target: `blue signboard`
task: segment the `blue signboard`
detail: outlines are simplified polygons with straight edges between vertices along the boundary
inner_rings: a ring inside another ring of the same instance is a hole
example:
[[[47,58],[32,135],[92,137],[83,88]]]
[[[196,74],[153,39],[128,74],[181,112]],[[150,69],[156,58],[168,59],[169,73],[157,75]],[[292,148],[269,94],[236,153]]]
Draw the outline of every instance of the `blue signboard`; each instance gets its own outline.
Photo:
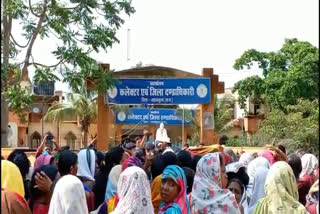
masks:
[[[116,84],[114,88],[108,90],[106,98],[108,103],[123,104],[191,104],[210,103],[211,96],[210,95],[211,93],[210,78],[204,78],[177,78],[155,79],[120,79],[120,82]]]
[[[134,109],[130,109],[128,113],[121,111],[117,112],[116,117],[116,123],[119,124],[149,124],[147,125],[154,124],[158,124],[162,123],[170,125],[181,125],[183,121],[182,122],[182,117],[180,117],[177,113],[175,109],[146,109],[132,108]],[[191,121],[184,120],[184,124],[187,125],[191,124]],[[193,113],[192,111],[192,115],[193,117]]]

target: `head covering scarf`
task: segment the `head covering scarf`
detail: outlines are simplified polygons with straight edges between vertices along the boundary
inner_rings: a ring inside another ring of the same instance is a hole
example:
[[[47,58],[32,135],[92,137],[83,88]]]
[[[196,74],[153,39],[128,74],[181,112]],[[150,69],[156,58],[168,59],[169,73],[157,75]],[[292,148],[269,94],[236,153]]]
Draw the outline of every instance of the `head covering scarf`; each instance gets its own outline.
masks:
[[[265,189],[266,197],[259,200],[255,209],[254,213],[259,214],[279,213],[288,214],[293,214],[308,213],[303,205],[299,203],[298,198],[299,197],[298,192],[296,180],[293,171],[290,166],[286,162],[282,161],[278,161],[272,165],[268,173],[265,184]]]
[[[195,175],[193,187],[191,195],[191,207],[192,213],[227,214],[240,214],[240,211],[234,195],[230,191],[226,189],[222,189],[220,164],[219,153],[209,153],[201,158],[197,165],[197,169]]]
[[[106,192],[105,199],[107,199],[111,197],[116,195],[117,193],[117,185],[122,169],[122,165],[115,165],[111,170],[108,177],[108,182],[106,188]]]
[[[265,150],[261,153],[261,157],[264,157],[265,158],[269,161],[270,165],[271,165],[276,162],[274,157],[271,151],[267,150]]]
[[[252,196],[249,203],[248,212],[250,214],[254,212],[257,203],[261,198],[265,197],[265,191],[264,186],[265,188],[265,182],[269,169],[264,167],[257,167],[255,171],[254,182],[252,192]]]
[[[301,178],[306,175],[312,175],[317,168],[318,166],[318,159],[312,154],[306,154],[302,156],[301,161],[302,166],[302,170],[300,174],[300,178]]]
[[[17,166],[13,163],[9,161],[5,160],[1,160],[1,188],[3,188],[5,190],[9,190],[17,193],[24,197],[25,193],[23,181],[20,171]]]
[[[152,203],[155,210],[158,210],[159,207],[161,202],[162,201],[160,191],[161,193],[161,187],[162,175],[158,175],[153,181],[151,187]]]
[[[239,162],[235,162],[231,163],[224,167],[226,167],[226,173],[230,172],[237,173],[242,166],[243,168],[243,164]]]
[[[31,212],[26,202],[22,196],[21,195],[11,191],[2,189],[1,192],[1,213],[4,214],[31,214]]]
[[[78,167],[77,176],[80,176],[92,181],[95,181],[94,177],[95,173],[95,166],[96,156],[94,150],[90,149],[82,149],[78,154]]]
[[[267,158],[272,166],[276,161],[283,161],[287,162],[288,160],[287,156],[281,150],[274,146],[266,145],[268,146],[265,146],[264,150],[261,155],[261,156]]]
[[[34,170],[36,170],[42,166],[46,165],[50,165],[54,159],[54,157],[52,155],[48,154],[40,154],[42,155],[38,156],[34,164]]]
[[[133,213],[146,214],[153,214],[154,210],[152,205],[151,198],[150,184],[149,184],[147,176],[143,169],[135,166],[127,168],[121,173],[118,184],[118,191],[119,201],[117,206],[111,214],[129,214]]]
[[[254,156],[252,154],[248,153],[244,153],[240,156],[239,160],[239,164],[240,163],[246,168],[247,168],[249,164],[254,158]]]
[[[249,181],[249,178],[246,172],[245,173],[245,169],[241,163],[238,162],[234,162],[229,164],[226,166],[226,172],[228,176],[228,178],[229,182],[232,178],[236,178],[240,180],[243,186],[243,191],[240,203],[243,207],[244,211],[245,214],[247,214],[248,206],[246,189]]]
[[[247,169],[247,173],[249,177],[249,183],[247,187],[247,196],[251,198],[252,193],[253,189],[254,181],[256,170],[258,167],[262,167],[268,169],[269,169],[271,165],[268,160],[264,157],[257,157],[257,158],[250,162]]]
[[[168,209],[177,210],[181,211],[182,214],[189,214],[191,213],[188,200],[187,199],[187,184],[186,177],[184,173],[183,169],[176,165],[168,165],[163,172],[162,176],[162,180],[169,178],[173,179],[180,187],[180,191],[174,202],[166,204],[164,202],[160,204],[159,214],[167,213],[169,213],[165,211]],[[179,212],[172,212],[175,213],[181,213]]]
[[[122,165],[122,171],[123,171],[127,168],[132,166],[136,166],[142,168],[143,168],[143,164],[139,158],[135,156],[131,156],[127,158]]]
[[[56,185],[51,199],[50,206],[48,214],[89,214],[88,210],[85,193],[82,182],[76,176],[70,175],[65,175],[58,181]]]

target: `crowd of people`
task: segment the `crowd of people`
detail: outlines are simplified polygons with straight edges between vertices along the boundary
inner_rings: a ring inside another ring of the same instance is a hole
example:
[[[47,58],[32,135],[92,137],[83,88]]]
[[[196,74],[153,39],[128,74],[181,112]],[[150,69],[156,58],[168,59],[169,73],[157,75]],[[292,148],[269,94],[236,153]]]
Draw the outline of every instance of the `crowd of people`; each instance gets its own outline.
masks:
[[[181,151],[175,151],[167,139],[160,142],[146,142],[144,138],[138,138],[133,141],[129,140],[120,145],[112,147],[105,153],[98,151],[92,146],[84,148],[76,153],[67,148],[56,148],[57,152],[54,156],[51,148],[42,144],[36,153],[36,160],[33,167],[24,152],[17,149],[12,152],[6,160],[2,157],[1,164],[1,212],[11,214],[116,214],[220,214],[224,213],[235,214],[305,213],[318,214],[319,198],[319,171],[318,160],[314,155],[299,151],[288,155],[285,146],[266,146],[261,154],[253,154],[246,152],[239,156],[230,149],[226,148],[222,151],[200,155],[194,155],[186,145]]]

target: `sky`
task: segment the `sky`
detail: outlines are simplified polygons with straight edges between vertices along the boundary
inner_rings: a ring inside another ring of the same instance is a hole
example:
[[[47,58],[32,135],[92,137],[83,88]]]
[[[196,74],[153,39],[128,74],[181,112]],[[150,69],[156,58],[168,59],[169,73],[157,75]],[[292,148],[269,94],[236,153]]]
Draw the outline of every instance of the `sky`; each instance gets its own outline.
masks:
[[[296,38],[303,41],[307,41],[318,47],[319,41],[319,0],[313,0],[191,0],[133,0],[132,6],[137,10],[131,17],[124,16],[126,22],[118,32],[116,37],[120,40],[120,44],[115,44],[106,51],[91,55],[99,62],[110,64],[111,69],[119,70],[131,68],[141,61],[144,65],[149,64],[174,68],[194,73],[201,74],[202,68],[209,67],[214,69],[214,73],[219,75],[219,80],[225,82],[225,87],[230,88],[238,81],[252,75],[262,75],[258,69],[239,71],[233,69],[234,62],[245,51],[252,48],[261,51],[276,51],[280,49],[286,38]],[[33,53],[36,61],[53,64],[57,61],[48,53],[55,48],[56,44],[53,40],[42,41],[38,38]],[[56,90],[69,91],[67,84],[57,83]],[[129,60],[127,59],[128,29],[130,29],[129,44]],[[32,78],[32,69],[29,74]]]

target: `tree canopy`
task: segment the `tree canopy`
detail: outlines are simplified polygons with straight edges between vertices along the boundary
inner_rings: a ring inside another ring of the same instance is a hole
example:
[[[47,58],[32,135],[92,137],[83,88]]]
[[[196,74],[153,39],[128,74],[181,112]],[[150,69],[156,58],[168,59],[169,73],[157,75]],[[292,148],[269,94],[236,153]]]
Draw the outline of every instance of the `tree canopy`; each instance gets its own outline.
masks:
[[[3,15],[1,20],[3,28],[1,36],[2,56],[2,92],[6,91],[14,83],[19,83],[31,65],[35,70],[35,74],[34,78],[36,82],[44,82],[58,80],[70,83],[74,90],[75,84],[82,84],[80,80],[87,76],[100,81],[97,88],[104,90],[109,87],[112,82],[109,76],[98,67],[96,61],[89,55],[93,52],[107,51],[114,43],[119,41],[116,37],[117,30],[121,27],[124,22],[123,15],[130,15],[135,12],[130,0],[111,1],[99,0],[76,0],[68,1],[46,0],[41,1],[21,0],[4,0],[2,3]],[[42,62],[37,61],[37,55],[33,54],[33,49],[38,39],[50,42],[57,42],[56,49],[51,52],[52,56],[56,59],[57,63],[52,65]],[[17,41],[15,32],[19,32],[20,30],[25,41]],[[19,22],[21,29],[13,29],[13,22]],[[54,71],[60,70],[63,78],[59,79]]]
[[[75,93],[75,94],[72,93],[68,94],[68,98],[69,102],[67,103],[58,103],[50,107],[44,118],[45,120],[52,121],[60,122],[66,119],[66,117],[75,117],[79,118],[80,126],[81,124],[82,138],[83,145],[87,147],[87,140],[88,132],[90,124],[94,122],[97,118],[97,105],[95,100],[93,100],[88,92],[83,91],[83,93],[79,94]]]
[[[319,95],[319,50],[308,42],[303,41],[299,41],[296,39],[286,39],[285,42],[280,50],[276,52],[260,52],[254,49],[245,51],[240,58],[235,61],[234,68],[237,70],[250,69],[256,63],[263,71],[263,77],[253,76],[247,78],[236,83],[233,89],[233,92],[238,92],[239,96],[239,103],[242,108],[244,108],[246,99],[249,98],[257,103],[261,103],[265,102],[271,109],[278,108],[285,111],[287,105],[296,105],[299,99],[305,99],[312,100],[316,99]]]
[[[101,67],[98,67],[97,62],[90,55],[94,52],[98,53],[102,51],[106,52],[113,44],[119,42],[116,36],[116,32],[124,23],[123,16],[132,14],[136,11],[131,5],[131,0],[73,0],[69,1],[59,0],[3,0],[1,3],[2,14],[1,21],[2,26],[1,37],[1,100],[2,104],[1,115],[2,119],[1,142],[6,145],[6,135],[8,112],[7,107],[22,116],[28,111],[32,102],[31,89],[22,87],[16,87],[22,80],[26,80],[29,70],[31,66],[35,71],[34,81],[38,83],[52,81],[61,81],[69,83],[73,91],[79,94],[79,89],[83,87],[87,78],[95,82],[95,91],[104,92],[113,85],[114,81],[110,72],[101,72]],[[51,65],[47,62],[39,61],[39,57],[34,53],[33,49],[39,40],[43,40],[49,43],[53,42],[57,44],[55,49],[48,54],[45,49],[43,54],[51,55],[57,61]],[[62,79],[58,78],[57,72],[61,73]],[[21,32],[20,37],[16,34]]]

